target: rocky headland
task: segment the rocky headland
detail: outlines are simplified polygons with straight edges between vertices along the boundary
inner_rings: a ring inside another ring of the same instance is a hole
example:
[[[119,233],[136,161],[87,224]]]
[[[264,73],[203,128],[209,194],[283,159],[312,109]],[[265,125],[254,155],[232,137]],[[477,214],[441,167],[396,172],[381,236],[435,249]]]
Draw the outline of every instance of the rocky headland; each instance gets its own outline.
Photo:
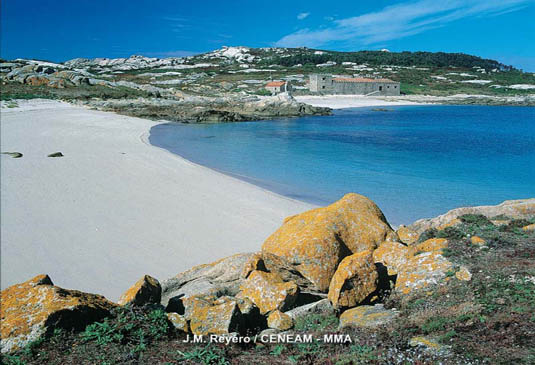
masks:
[[[129,354],[128,363],[174,360],[208,362],[208,352],[221,361],[251,361],[244,349],[256,349],[256,360],[262,362],[287,352],[287,357],[310,363],[325,363],[329,359],[378,363],[401,363],[409,361],[452,363],[496,363],[513,358],[524,364],[532,358],[535,300],[535,199],[508,201],[497,206],[460,208],[433,219],[422,220],[395,230],[390,226],[378,206],[362,195],[348,194],[335,203],[286,218],[279,229],[267,238],[258,252],[237,254],[212,263],[200,265],[161,282],[147,274],[123,294],[117,304],[101,296],[56,287],[48,276],[42,275],[8,288],[1,292],[2,350],[8,360],[22,357],[35,364],[34,356],[41,347],[48,349],[61,341],[82,346],[68,353],[56,353],[52,356],[92,361],[87,349],[116,360]],[[328,334],[350,334],[352,344],[336,347],[317,342],[292,349],[261,340],[273,335],[298,336],[313,332],[316,337]],[[225,350],[213,344],[203,345],[205,353],[186,353],[185,345],[171,340],[188,334],[232,338],[245,342]],[[181,349],[173,355],[159,353],[163,345]]]

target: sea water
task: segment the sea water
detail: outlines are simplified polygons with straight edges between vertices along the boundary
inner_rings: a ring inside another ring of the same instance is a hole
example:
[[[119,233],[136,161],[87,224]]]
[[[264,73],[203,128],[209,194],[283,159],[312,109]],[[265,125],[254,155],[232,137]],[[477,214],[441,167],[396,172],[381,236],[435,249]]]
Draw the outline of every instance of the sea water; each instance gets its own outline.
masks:
[[[335,111],[332,116],[318,116],[250,122],[188,125],[172,123],[156,125],[151,129],[150,142],[154,145],[168,150],[196,163],[230,174],[286,196],[320,205],[332,203],[348,192],[363,194],[377,203],[392,225],[407,224],[419,218],[432,217],[460,206],[497,204],[505,200],[535,197],[535,107],[461,106],[432,106],[385,107],[386,111],[369,108],[358,108]]]

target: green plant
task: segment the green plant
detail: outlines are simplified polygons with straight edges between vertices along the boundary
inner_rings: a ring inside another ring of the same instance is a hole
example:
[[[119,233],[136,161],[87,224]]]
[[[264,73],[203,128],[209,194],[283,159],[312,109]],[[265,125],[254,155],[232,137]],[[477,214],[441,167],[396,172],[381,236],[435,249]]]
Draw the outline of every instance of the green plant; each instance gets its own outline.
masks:
[[[188,352],[184,352],[178,351],[178,352],[181,357],[181,361],[185,361],[189,360],[197,362],[202,364],[209,365],[225,365],[229,363],[225,356],[223,351],[219,348],[215,347],[209,344],[203,348],[198,347],[193,350]]]
[[[278,356],[282,354],[282,353],[285,349],[286,348],[284,344],[277,344],[270,353],[271,355]]]
[[[298,318],[295,324],[294,328],[299,331],[319,331],[324,330],[328,328],[336,328],[339,322],[338,318],[334,315],[311,314],[301,318]]]

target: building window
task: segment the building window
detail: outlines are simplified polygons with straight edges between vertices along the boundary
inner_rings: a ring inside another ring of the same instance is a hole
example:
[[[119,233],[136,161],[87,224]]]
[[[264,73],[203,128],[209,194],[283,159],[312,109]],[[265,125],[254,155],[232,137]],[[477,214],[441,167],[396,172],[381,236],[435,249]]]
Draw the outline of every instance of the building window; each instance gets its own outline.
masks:
[[[322,89],[325,89],[325,86],[322,86]]]
[[[382,91],[383,89],[383,87],[381,86],[379,86],[379,91]]]
[[[397,88],[397,86],[394,86],[394,88]]]
[[[323,76],[322,81],[325,81],[326,78],[324,77]]]
[[[389,86],[386,87],[389,88]]]

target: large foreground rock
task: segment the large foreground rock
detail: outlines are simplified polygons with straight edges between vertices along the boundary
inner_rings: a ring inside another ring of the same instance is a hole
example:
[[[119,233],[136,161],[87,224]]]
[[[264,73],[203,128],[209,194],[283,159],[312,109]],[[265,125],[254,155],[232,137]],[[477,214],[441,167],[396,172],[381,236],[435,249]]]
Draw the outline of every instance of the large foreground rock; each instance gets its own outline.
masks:
[[[339,265],[331,281],[328,294],[328,298],[335,309],[353,307],[359,304],[377,289],[378,274],[370,251],[364,251],[349,256],[343,259]]]
[[[383,304],[377,304],[372,306],[365,305],[350,309],[349,309],[341,314],[339,328],[349,327],[350,326],[371,329],[377,328],[379,326],[384,325],[392,321],[398,317],[399,313],[394,310],[384,308]]]
[[[50,278],[46,275],[40,275],[28,281],[8,287],[1,292],[1,353],[9,352],[21,348],[45,334],[50,333],[56,328],[61,328],[69,330],[82,330],[90,323],[101,320],[110,314],[110,310],[117,306],[102,296],[73,290],[69,290],[54,286]]]
[[[208,295],[219,297],[225,295],[235,295],[239,290],[240,285],[244,280],[241,276],[243,268],[248,260],[252,257],[253,253],[246,253],[235,255],[221,259],[210,264],[205,264],[196,266],[161,283],[162,289],[162,305],[167,306],[171,298],[185,298],[196,295]]]
[[[281,227],[266,240],[262,247],[262,254],[271,254],[282,257],[292,265],[302,275],[315,285],[315,289],[324,292],[328,289],[332,278],[341,260],[348,255],[364,251],[372,251],[380,244],[385,241],[396,240],[397,236],[385,219],[383,214],[376,204],[364,196],[356,194],[347,194],[340,200],[324,208],[319,208],[287,218]]]
[[[454,209],[444,214],[434,218],[418,220],[408,227],[417,233],[421,233],[428,229],[442,227],[446,226],[458,217],[467,214],[480,214],[490,218],[501,215],[507,216],[511,218],[529,218],[535,215],[535,198],[529,198],[531,199],[511,200],[507,201],[495,206],[487,206],[465,207]]]

